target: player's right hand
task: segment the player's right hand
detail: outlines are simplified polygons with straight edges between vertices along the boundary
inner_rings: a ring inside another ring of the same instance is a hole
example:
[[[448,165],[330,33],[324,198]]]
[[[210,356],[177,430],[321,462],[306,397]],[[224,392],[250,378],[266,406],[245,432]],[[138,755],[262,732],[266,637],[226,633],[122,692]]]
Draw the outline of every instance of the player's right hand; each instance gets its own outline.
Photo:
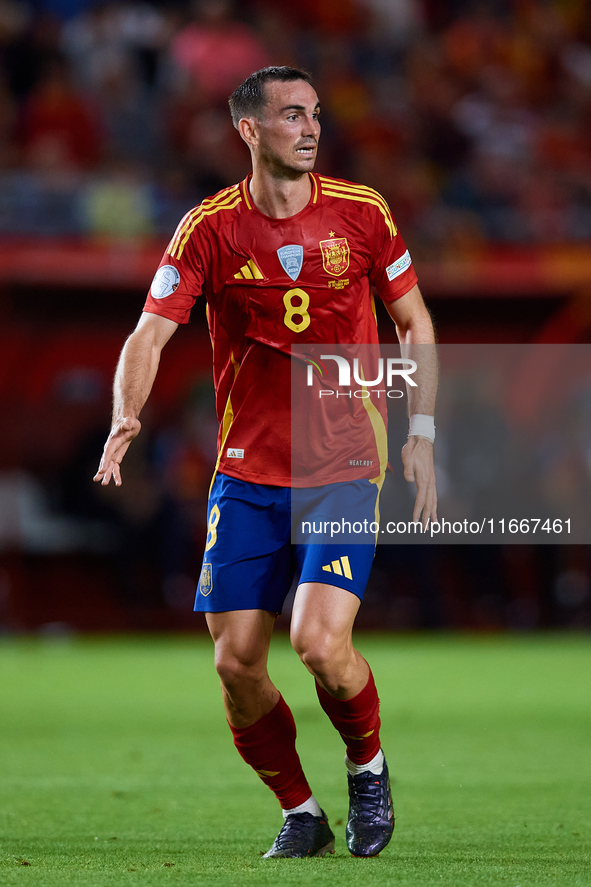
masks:
[[[116,421],[113,425],[105,445],[97,473],[93,478],[94,482],[107,486],[112,478],[116,486],[120,486],[122,482],[120,470],[120,464],[132,440],[138,435],[141,428],[141,423],[137,418],[125,417]]]

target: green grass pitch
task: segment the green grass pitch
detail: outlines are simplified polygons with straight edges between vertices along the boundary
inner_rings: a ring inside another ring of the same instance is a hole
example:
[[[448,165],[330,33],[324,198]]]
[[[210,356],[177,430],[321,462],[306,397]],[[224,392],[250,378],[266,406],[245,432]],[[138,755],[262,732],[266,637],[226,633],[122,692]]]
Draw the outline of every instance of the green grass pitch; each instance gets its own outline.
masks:
[[[225,723],[208,638],[76,640],[66,643],[8,639],[0,642],[0,887],[40,887],[136,885],[330,885],[352,887],[435,885],[498,885],[504,887],[591,885],[591,645],[584,636],[417,637],[361,635],[356,643],[372,664],[382,699],[383,739],[394,780],[396,827],[393,843],[375,860],[352,859],[346,851],[344,832],[347,804],[342,744],[318,706],[312,681],[282,635],[274,639],[270,669],[297,717],[300,754],[315,793],[327,812],[337,836],[336,856],[317,860],[262,860],[259,855],[269,847],[282,821],[272,794],[237,756]]]

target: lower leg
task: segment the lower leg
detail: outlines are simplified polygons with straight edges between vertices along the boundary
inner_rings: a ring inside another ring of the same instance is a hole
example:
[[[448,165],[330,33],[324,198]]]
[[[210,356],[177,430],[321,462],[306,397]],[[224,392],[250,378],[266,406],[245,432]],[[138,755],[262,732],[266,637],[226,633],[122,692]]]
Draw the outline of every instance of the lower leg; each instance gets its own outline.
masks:
[[[303,772],[296,748],[296,726],[291,712],[281,695],[275,707],[258,721],[246,728],[236,728],[230,725],[235,745],[240,755],[255,771],[260,778],[275,794],[284,810],[295,809],[310,799],[312,792]]]
[[[267,655],[275,617],[264,611],[238,611],[208,615],[207,620],[216,648],[216,668],[220,676],[224,706],[236,748],[242,757],[275,794],[284,810],[298,807],[311,799],[311,791],[302,769],[295,745],[296,729],[291,712],[267,673]]]
[[[315,677],[318,696],[322,707],[346,743],[348,760],[357,765],[364,765],[375,760],[380,751],[379,727],[379,700],[371,671],[366,661],[352,645],[352,630],[360,599],[343,589],[318,583],[308,583],[298,587],[292,620],[292,643],[307,668]]]
[[[309,671],[315,676],[318,695],[323,708],[346,743],[349,795],[349,811],[346,832],[348,849],[356,856],[375,856],[389,843],[393,832],[394,818],[388,770],[380,745],[379,699],[369,667],[352,645],[352,627],[360,601],[347,591],[320,583],[307,583],[297,589],[292,620],[292,643]]]
[[[346,745],[348,763],[359,765],[373,764],[381,773],[381,759],[375,760],[380,754],[380,735],[379,699],[373,676],[368,666],[368,679],[362,690],[352,698],[346,699],[334,698],[316,681],[316,687],[320,704],[339,733]]]
[[[267,657],[275,619],[273,615],[265,611],[235,611],[207,614],[207,624],[215,646],[215,666],[220,678],[223,702],[227,719],[232,728],[246,728],[270,712],[277,704],[280,694],[271,681],[267,669]]]

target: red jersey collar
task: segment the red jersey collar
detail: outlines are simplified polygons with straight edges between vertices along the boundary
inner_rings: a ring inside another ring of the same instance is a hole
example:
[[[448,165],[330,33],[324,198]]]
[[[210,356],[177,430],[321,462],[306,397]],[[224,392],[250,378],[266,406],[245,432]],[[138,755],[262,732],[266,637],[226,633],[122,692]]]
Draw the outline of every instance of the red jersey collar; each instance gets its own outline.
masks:
[[[252,177],[252,171],[240,184],[241,193],[246,206],[248,210],[252,210],[269,219],[276,221],[284,221],[284,219],[275,219],[264,214],[257,209],[250,194],[249,188],[249,184]],[[311,196],[308,203],[297,215],[306,210],[311,206],[317,204],[320,192],[320,188],[315,174],[310,172],[309,175],[312,187]],[[293,216],[289,218],[295,218]]]

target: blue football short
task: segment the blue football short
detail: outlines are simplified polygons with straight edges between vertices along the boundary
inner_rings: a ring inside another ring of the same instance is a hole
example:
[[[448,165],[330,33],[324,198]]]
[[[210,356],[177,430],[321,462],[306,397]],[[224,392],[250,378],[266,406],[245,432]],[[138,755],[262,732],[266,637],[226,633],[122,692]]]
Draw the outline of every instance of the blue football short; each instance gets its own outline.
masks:
[[[203,612],[217,612],[246,609],[260,609],[280,613],[291,585],[307,582],[321,582],[345,589],[362,599],[375,553],[375,523],[380,485],[368,480],[360,480],[301,490],[250,483],[218,473],[213,484],[209,499],[207,541],[194,609]]]

